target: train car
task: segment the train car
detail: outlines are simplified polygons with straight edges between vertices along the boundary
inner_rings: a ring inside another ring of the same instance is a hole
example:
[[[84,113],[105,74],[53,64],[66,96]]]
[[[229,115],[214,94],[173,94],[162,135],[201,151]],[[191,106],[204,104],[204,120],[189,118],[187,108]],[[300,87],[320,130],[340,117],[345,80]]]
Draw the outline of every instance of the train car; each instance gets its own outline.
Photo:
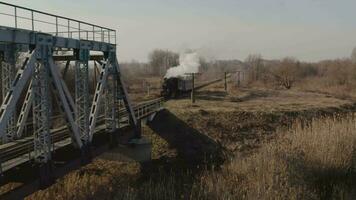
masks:
[[[177,98],[181,96],[186,93],[190,92],[192,89],[192,78],[188,76],[182,76],[178,77],[164,78],[162,86],[161,96],[162,96],[167,99],[172,98]]]

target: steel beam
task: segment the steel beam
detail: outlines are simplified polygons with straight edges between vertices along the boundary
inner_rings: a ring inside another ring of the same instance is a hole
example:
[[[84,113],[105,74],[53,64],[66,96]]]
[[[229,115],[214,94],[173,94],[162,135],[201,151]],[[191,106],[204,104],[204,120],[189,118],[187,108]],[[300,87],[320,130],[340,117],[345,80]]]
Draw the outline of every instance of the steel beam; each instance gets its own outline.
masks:
[[[57,56],[53,56],[54,61],[73,61],[77,60],[77,57],[72,55],[55,55]],[[94,61],[99,60],[99,61],[104,59],[104,56],[102,55],[90,55],[89,60],[90,60]]]
[[[134,108],[133,110],[132,104],[127,91],[126,88],[124,81],[123,81],[121,76],[120,67],[116,57],[116,54],[111,52],[110,54],[109,52],[109,58],[113,68],[113,73],[117,74],[116,83],[118,98],[120,100],[122,100],[126,109],[129,114],[129,121],[132,126],[134,126],[136,134],[136,137],[141,137],[141,125],[138,121],[135,115]]]
[[[55,36],[48,34],[46,35],[51,38],[51,46],[60,48],[75,49],[85,49],[94,51],[109,52],[113,52],[117,49],[115,44],[110,44],[105,42],[91,41],[86,41]],[[37,35],[43,35],[44,33],[30,31],[28,30],[19,29],[0,26],[0,42],[14,43],[19,44],[35,45],[38,43],[37,39],[39,36]]]
[[[130,123],[135,126],[137,126],[137,120],[133,109],[132,104],[127,91],[126,88],[125,84],[121,78],[120,69],[116,56],[112,57],[113,61],[112,62],[116,71],[117,75],[118,73],[117,82],[117,87],[119,90],[126,109],[128,111],[130,118]]]
[[[16,70],[16,56],[17,52],[16,48],[16,44],[5,44],[4,47],[4,53],[3,60],[1,63],[1,81],[2,99],[5,99],[5,97],[7,93],[10,89],[15,76]],[[4,137],[3,136],[2,141],[6,143],[6,142],[13,141],[15,138],[16,126],[15,117],[16,113],[14,112],[10,118],[6,129],[6,133]]]
[[[111,75],[108,77],[107,88],[105,94],[106,101],[105,102],[105,115],[106,129],[111,133],[115,132],[118,127],[117,125],[118,121],[118,110],[117,85],[116,83],[117,79],[117,75],[113,74],[109,74]]]
[[[75,122],[73,115],[73,110],[72,110],[74,106],[73,100],[68,91],[63,80],[60,76],[60,72],[58,71],[58,67],[55,65],[53,60],[49,59],[51,75],[52,76],[56,91],[58,93],[60,106],[63,111],[65,115],[66,120],[69,122],[71,133],[72,140],[76,142],[75,143],[80,149],[82,146],[82,142],[80,138],[78,127],[76,123]]]
[[[50,127],[49,98],[49,65],[48,61],[41,60],[40,62],[36,64],[36,67],[32,82],[33,100],[33,119],[34,151],[34,155],[36,163],[48,163],[51,159],[51,144]],[[45,46],[41,48],[46,48]]]
[[[80,49],[75,52],[78,60],[76,61],[75,68],[75,106],[76,104],[75,111],[75,117],[79,130],[79,134],[82,141],[84,145],[90,144],[89,143],[89,114],[90,105],[89,100],[89,50]]]
[[[16,75],[12,85],[5,97],[0,108],[0,137],[3,137],[5,130],[6,127],[13,113],[15,112],[16,108],[16,104],[18,101],[20,97],[21,93],[28,82],[33,73],[35,66],[36,58],[35,54],[38,52],[35,49],[26,59],[22,66],[19,69]]]
[[[64,94],[68,102],[69,108],[70,106],[71,113],[74,113],[75,111],[75,104],[73,99],[65,82],[63,78],[59,77],[62,87]],[[57,72],[58,76],[59,76],[59,72],[57,69]]]
[[[28,116],[31,109],[33,97],[32,88],[32,81],[31,81],[25,97],[24,102],[22,105],[21,109],[17,122],[17,127],[16,136],[17,138],[21,138],[25,127],[26,125]]]
[[[98,115],[100,108],[99,108],[102,98],[104,89],[106,88],[107,79],[109,72],[108,72],[109,67],[107,63],[105,62],[103,62],[102,68],[100,73],[98,83],[97,81],[96,89],[94,95],[93,100],[90,111],[89,124],[89,131],[90,141],[92,141],[95,128]]]
[[[66,63],[63,73],[63,76],[61,77],[65,77],[68,71],[70,65],[70,61],[69,59]]]
[[[53,48],[51,45],[51,38],[44,34],[37,38],[38,45],[36,47],[36,57],[37,61],[32,81],[32,91],[33,99],[32,103],[33,117],[33,125],[34,159],[36,163],[39,166],[40,188],[44,188],[52,184],[54,179],[53,177],[52,148],[52,137],[50,132],[51,120],[51,110],[50,85],[50,59],[52,58]]]

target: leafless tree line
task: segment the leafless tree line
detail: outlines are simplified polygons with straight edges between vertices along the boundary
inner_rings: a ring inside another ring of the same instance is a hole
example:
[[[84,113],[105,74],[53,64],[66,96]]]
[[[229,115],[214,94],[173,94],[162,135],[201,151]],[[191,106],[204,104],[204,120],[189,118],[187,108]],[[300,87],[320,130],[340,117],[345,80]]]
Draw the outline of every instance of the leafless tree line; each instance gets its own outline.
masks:
[[[290,89],[298,83],[311,80],[318,80],[318,84],[325,87],[334,86],[348,85],[350,86],[356,84],[356,47],[352,53],[350,58],[346,58],[331,60],[326,60],[318,62],[302,62],[292,57],[287,57],[280,60],[265,60],[260,54],[252,54],[247,57],[245,61],[245,65],[248,76],[247,77],[250,84],[258,82],[268,85],[278,86],[286,89]]]

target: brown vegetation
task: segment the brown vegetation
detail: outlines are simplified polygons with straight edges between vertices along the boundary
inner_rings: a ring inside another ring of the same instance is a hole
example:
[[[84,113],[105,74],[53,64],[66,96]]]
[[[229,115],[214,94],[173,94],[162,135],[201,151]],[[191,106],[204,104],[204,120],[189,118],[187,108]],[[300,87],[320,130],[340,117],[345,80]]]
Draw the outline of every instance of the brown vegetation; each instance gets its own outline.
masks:
[[[29,199],[192,199],[303,199],[348,198],[352,199],[355,173],[351,167],[355,165],[354,157],[356,135],[353,131],[355,127],[354,115],[334,114],[353,111],[352,101],[334,98],[321,94],[296,92],[292,90],[285,91],[261,90],[229,90],[229,94],[223,91],[223,84],[219,83],[199,92],[197,105],[191,105],[190,101],[184,99],[168,102],[166,106],[186,127],[207,135],[222,147],[229,152],[230,160],[221,166],[216,166],[212,163],[189,165],[187,157],[180,157],[180,150],[176,149],[156,134],[151,136],[152,130],[145,126],[144,131],[145,135],[149,135],[153,141],[153,162],[140,168],[135,164],[128,164],[99,160],[88,166],[69,175],[48,190],[36,193]],[[197,148],[193,141],[189,140],[191,146]],[[199,147],[199,150],[211,149]]]
[[[209,172],[201,178],[201,182],[207,197],[214,199],[351,199],[355,198],[355,191],[351,191],[355,188],[355,165],[356,135],[354,129],[356,122],[353,115],[340,119],[337,118],[314,120],[307,125],[300,123],[296,123],[293,127],[286,131],[280,130],[276,133],[281,136],[274,141],[264,145],[257,153],[243,158],[238,157],[224,167],[220,172],[214,173]]]
[[[355,162],[354,156],[356,136],[353,130],[356,122],[352,114],[341,118],[337,117],[313,120],[308,124],[297,122],[287,130],[282,128],[277,131],[279,137],[262,145],[256,153],[245,155],[238,155],[220,168],[203,168],[201,172],[193,172],[182,168],[180,172],[174,171],[165,171],[151,172],[147,178],[123,178],[122,174],[112,173],[96,174],[90,170],[71,175],[56,189],[49,190],[53,192],[40,192],[31,197],[35,199],[49,197],[56,199],[85,199],[89,198],[112,199],[353,199],[355,183],[354,179],[356,174],[354,170]],[[126,172],[131,168],[122,168],[122,166],[112,165],[105,170],[113,171],[121,170]],[[103,162],[95,167],[103,168]],[[116,180],[113,185],[112,180]]]
[[[57,184],[45,191],[41,191],[33,195],[28,199],[352,199],[356,198],[355,190],[356,138],[354,131],[356,121],[353,114],[354,108],[352,101],[333,97],[334,96],[348,98],[356,94],[356,64],[349,59],[344,59],[312,63],[300,62],[292,58],[270,61],[263,60],[261,55],[253,55],[246,59],[247,82],[252,86],[263,84],[264,89],[238,89],[229,87],[228,93],[222,90],[222,84],[199,92],[197,96],[199,104],[193,105],[186,99],[168,102],[166,107],[189,128],[212,139],[231,156],[222,166],[211,163],[188,165],[187,160],[192,158],[180,157],[179,150],[175,149],[158,135],[150,136],[153,141],[153,161],[150,165],[140,168],[138,164],[131,163],[127,164],[100,160],[59,180]],[[162,73],[161,66],[166,69],[167,65],[154,64],[166,54],[152,54],[151,65],[135,62],[123,64],[122,68],[132,96],[137,101],[145,100],[158,95]],[[222,75],[223,72],[240,68],[237,62],[228,62],[218,61],[209,63],[202,59],[205,79]],[[143,97],[142,93],[147,93],[147,84],[153,88],[154,93]],[[157,66],[154,78],[150,66]],[[197,148],[192,141],[188,141],[192,148]],[[274,90],[279,87],[293,90]],[[152,134],[152,130],[147,129],[148,134]],[[152,57],[157,57],[156,62]],[[175,54],[172,58],[177,59]]]
[[[28,197],[27,200],[49,199],[64,200],[71,199],[75,200],[92,199],[113,199],[115,195],[125,197],[130,194],[126,192],[131,190],[132,185],[138,177],[137,175],[140,169],[139,165],[136,163],[124,163],[101,160],[95,160],[93,163],[79,170],[73,172],[57,181],[57,183],[51,187],[43,191],[40,191]],[[119,189],[125,191],[125,193],[119,193]]]
[[[354,88],[356,84],[356,63],[351,59],[346,59],[327,60],[314,63],[306,62],[301,62],[293,58],[285,58],[281,60],[263,60],[261,56],[251,55],[246,60],[246,65],[247,81],[251,86],[256,85],[263,85],[264,87],[275,88],[281,87],[287,89],[289,89],[293,87],[308,91],[312,91],[323,92],[345,98],[355,96],[356,92]]]

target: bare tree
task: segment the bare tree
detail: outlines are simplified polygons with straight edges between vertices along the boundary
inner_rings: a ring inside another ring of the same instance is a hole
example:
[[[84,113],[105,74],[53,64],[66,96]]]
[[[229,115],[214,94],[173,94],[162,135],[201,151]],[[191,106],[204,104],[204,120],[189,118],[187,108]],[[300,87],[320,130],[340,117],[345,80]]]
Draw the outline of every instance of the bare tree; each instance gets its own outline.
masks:
[[[352,63],[356,63],[356,47],[355,47],[352,52],[351,57],[351,59]]]
[[[166,71],[171,67],[179,65],[179,54],[166,50],[157,49],[150,53],[149,58],[149,62],[152,72],[153,75],[157,75],[161,76],[165,75]]]
[[[248,79],[251,81],[257,81],[261,79],[262,74],[263,60],[261,55],[259,54],[250,54],[245,60],[245,64],[246,64],[248,69],[246,70],[249,72]]]
[[[281,86],[285,87],[286,89],[290,89],[293,85],[297,78],[297,72],[300,64],[299,63],[296,59],[292,58],[285,58],[272,70],[272,74],[276,82]]]

